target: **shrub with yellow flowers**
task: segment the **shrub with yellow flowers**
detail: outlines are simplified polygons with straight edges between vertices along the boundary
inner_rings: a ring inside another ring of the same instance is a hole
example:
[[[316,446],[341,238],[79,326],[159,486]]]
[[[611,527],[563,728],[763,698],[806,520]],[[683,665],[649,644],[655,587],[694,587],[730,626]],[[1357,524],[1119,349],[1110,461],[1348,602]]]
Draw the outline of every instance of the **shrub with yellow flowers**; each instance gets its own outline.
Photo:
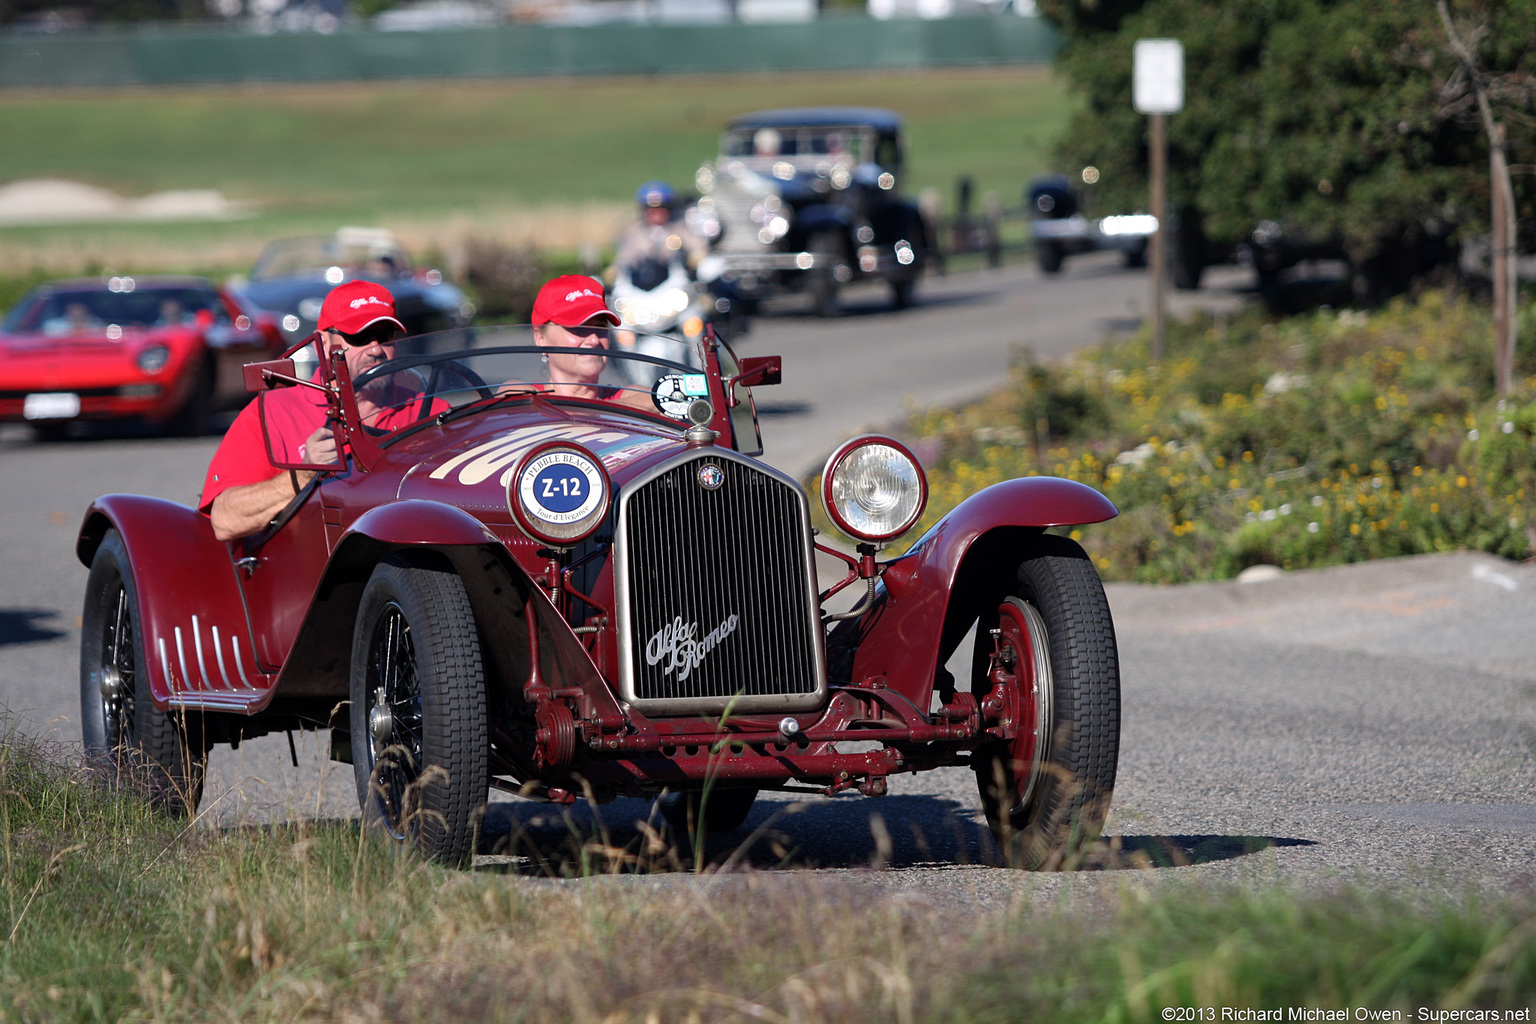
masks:
[[[971,407],[918,414],[909,425],[922,450],[938,452],[929,471],[930,503],[919,531],[984,486],[1018,475],[1047,474],[1078,480],[1102,490],[1122,512],[1116,520],[1075,530],[1106,578],[1166,582],[1229,577],[1254,563],[1301,568],[1465,547],[1519,559],[1531,554],[1536,510],[1536,378],[1525,379],[1515,394],[1499,400],[1494,394],[1488,312],[1464,299],[1431,292],[1372,313],[1325,310],[1276,322],[1253,310],[1228,319],[1201,314],[1169,325],[1165,358],[1150,362],[1146,333],[1049,364],[1020,351],[1004,388]]]

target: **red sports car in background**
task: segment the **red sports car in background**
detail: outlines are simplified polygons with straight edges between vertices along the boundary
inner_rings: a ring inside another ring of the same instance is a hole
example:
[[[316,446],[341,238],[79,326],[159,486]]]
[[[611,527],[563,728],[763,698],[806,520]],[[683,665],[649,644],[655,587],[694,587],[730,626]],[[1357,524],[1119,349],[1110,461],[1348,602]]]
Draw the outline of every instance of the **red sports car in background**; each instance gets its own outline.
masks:
[[[241,299],[200,277],[120,277],[47,282],[29,292],[0,323],[0,421],[29,421],[42,436],[62,436],[70,421],[137,418],[181,433],[201,430],[210,412],[248,400],[240,369],[245,362],[267,358],[282,350],[283,340],[274,316],[245,307]]]

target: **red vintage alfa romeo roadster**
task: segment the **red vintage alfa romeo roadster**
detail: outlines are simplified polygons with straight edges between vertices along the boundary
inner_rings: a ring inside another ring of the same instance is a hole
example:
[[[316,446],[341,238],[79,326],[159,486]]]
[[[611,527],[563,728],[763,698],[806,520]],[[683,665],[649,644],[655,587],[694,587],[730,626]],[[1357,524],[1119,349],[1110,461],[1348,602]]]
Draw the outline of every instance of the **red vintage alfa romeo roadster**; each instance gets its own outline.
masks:
[[[1119,725],[1118,661],[1112,621],[1096,571],[1079,546],[1047,528],[1108,520],[1117,510],[1094,489],[1041,476],[1001,482],[968,498],[900,557],[881,561],[879,549],[917,523],[927,496],[918,461],[896,439],[864,435],[841,446],[826,463],[818,498],[857,553],[819,544],[803,487],[752,457],[762,451],[751,390],[780,380],[778,357],[739,358],[713,338],[610,350],[596,398],[567,398],[553,391],[528,328],[482,328],[407,339],[394,359],[352,380],[341,357],[316,363],[310,345],[245,370],[263,408],[279,387],[319,389],[348,451],[344,465],[274,464],[321,471],[259,535],[222,544],[197,510],[145,496],[105,495],[86,512],[76,550],[90,571],[82,635],[81,694],[86,752],[176,812],[196,806],[209,747],[289,728],[330,729],[333,757],[353,763],[365,820],[447,864],[469,859],[491,786],[556,801],[665,794],[674,820],[719,831],[740,826],[760,790],[793,786],[881,795],[893,773],[972,765],[990,826],[1017,863],[1051,867],[1098,834],[1115,780]],[[383,434],[358,421],[358,394],[407,395],[410,422]],[[976,625],[972,678],[957,682],[943,666]],[[817,549],[847,564],[844,578],[818,593]],[[828,598],[848,587],[858,603],[832,613]],[[637,354],[668,344],[674,358]]]

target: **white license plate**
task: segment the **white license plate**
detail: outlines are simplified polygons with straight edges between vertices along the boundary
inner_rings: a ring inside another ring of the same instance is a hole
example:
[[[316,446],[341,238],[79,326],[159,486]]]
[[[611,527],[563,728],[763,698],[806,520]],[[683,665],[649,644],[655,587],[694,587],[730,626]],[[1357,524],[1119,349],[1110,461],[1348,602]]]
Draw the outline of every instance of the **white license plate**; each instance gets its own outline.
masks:
[[[61,419],[73,418],[80,413],[80,400],[78,395],[73,393],[34,393],[26,396],[24,400],[23,415],[27,420]]]

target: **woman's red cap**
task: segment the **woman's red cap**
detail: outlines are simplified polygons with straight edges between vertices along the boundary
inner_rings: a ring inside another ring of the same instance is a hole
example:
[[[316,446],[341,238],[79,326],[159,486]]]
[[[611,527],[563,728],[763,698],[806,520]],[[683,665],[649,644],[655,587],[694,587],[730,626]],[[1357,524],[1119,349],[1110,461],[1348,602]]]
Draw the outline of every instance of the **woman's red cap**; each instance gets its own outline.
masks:
[[[540,289],[532,310],[532,324],[537,325],[551,323],[564,327],[576,327],[599,315],[607,316],[611,326],[619,326],[621,321],[618,315],[607,308],[602,284],[593,278],[581,275],[563,275],[552,279]]]

